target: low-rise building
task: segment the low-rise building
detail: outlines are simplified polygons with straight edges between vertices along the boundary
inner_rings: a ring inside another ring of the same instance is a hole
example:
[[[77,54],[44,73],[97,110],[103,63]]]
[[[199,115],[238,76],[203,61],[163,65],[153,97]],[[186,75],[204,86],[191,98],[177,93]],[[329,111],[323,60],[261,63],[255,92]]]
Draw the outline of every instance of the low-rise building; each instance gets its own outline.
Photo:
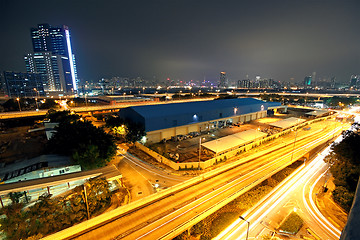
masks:
[[[119,111],[120,118],[127,119],[139,124],[143,125],[147,135],[147,141],[152,142],[158,142],[164,139],[169,139],[173,136],[180,135],[185,135],[191,132],[201,132],[208,131],[231,124],[248,122],[257,119],[262,118],[267,116],[267,111],[278,108],[282,108],[281,104],[277,102],[267,102],[252,98],[238,98],[236,99],[229,99],[205,101],[151,105],[139,106],[124,108]]]

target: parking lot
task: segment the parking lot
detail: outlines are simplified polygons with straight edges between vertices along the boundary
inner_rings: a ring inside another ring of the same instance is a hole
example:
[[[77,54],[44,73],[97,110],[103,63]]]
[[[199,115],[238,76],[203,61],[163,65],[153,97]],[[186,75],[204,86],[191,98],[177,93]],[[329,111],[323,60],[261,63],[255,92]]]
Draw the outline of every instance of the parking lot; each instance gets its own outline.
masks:
[[[238,125],[232,125],[222,126],[217,129],[211,129],[210,131],[198,133],[199,132],[194,132],[185,136],[186,135],[179,135],[174,137],[170,140],[164,141],[152,145],[151,148],[158,152],[164,156],[176,162],[195,162],[199,160],[199,152],[200,138],[202,143],[213,140],[233,134],[244,131],[252,129],[270,134],[270,135],[280,131],[270,128],[268,124],[289,117],[289,115],[285,116],[281,116],[269,117],[256,120],[252,121],[249,123]],[[202,148],[201,161],[204,161],[214,157],[214,153],[210,152]]]

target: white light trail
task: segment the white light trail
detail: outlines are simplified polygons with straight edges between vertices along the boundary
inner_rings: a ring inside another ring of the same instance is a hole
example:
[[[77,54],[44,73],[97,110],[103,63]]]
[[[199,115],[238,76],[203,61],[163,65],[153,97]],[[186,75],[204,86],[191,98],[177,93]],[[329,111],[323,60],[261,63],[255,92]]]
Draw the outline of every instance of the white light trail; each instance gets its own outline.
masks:
[[[252,209],[248,210],[242,217],[247,218],[250,223],[251,221],[250,230],[257,226],[263,218],[273,210],[275,206],[281,202],[291,191],[301,184],[306,180],[310,179],[322,169],[325,165],[323,159],[328,153],[330,149],[330,145],[318,156],[309,164],[303,170],[304,164],[296,171],[288,177],[290,180],[285,184],[286,180],[279,184],[272,192],[277,192],[264,204],[254,213],[248,217]],[[234,234],[238,233],[242,229],[246,227],[246,223],[244,222],[238,226],[234,231],[234,229],[241,221],[239,218],[230,225],[230,226],[217,236],[214,240],[240,239],[245,238],[246,231],[243,231],[239,237],[235,237]],[[335,129],[316,141],[306,144],[300,148],[295,151],[297,152],[302,151],[311,146],[324,139],[331,137],[333,133],[339,131],[341,127],[334,128]],[[342,137],[341,135],[334,141],[337,142],[341,141]],[[303,174],[297,174],[302,170]],[[262,213],[259,217],[258,215],[262,212]],[[281,191],[277,191],[281,188]],[[264,197],[265,200],[268,197]],[[319,211],[320,216],[322,216]],[[334,233],[335,236],[338,235]]]

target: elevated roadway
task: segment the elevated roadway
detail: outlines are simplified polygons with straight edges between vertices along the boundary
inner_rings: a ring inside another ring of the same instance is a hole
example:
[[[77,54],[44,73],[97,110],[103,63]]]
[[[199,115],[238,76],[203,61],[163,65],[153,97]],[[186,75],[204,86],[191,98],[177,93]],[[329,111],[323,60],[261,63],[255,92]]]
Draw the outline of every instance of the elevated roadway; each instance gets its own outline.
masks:
[[[301,157],[309,150],[319,145],[327,142],[336,134],[341,132],[341,127],[331,129],[325,128],[308,136],[299,138],[295,148],[292,142],[277,145],[239,160],[170,188],[129,204],[57,233],[45,238],[53,240],[58,239],[171,239],[222,207],[256,185]]]
[[[94,106],[78,107],[74,107],[66,109],[58,109],[61,110],[69,110],[73,111],[77,113],[91,112],[104,111],[115,111],[120,109],[123,108],[134,106],[147,105],[162,104],[183,102],[200,101],[212,100],[214,98],[207,98],[205,99],[198,99],[180,100],[176,100],[169,102],[165,101],[159,102],[153,101],[129,102],[119,103],[112,105],[102,105]],[[9,119],[21,118],[30,117],[35,117],[44,116],[47,114],[48,110],[47,108],[46,110],[30,111],[3,112],[0,113],[0,120]]]

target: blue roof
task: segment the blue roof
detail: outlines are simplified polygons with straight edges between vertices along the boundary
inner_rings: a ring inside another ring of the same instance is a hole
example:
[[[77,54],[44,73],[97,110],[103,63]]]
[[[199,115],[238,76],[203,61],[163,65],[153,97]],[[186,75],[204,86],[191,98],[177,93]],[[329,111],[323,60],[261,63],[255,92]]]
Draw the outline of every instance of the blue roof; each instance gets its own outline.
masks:
[[[234,117],[232,116],[247,114],[255,112],[264,111],[268,109],[269,105],[274,106],[281,106],[280,103],[273,102],[269,103],[264,101],[252,98],[238,98],[234,99],[215,100],[192,102],[176,103],[151,105],[128,107],[140,115],[145,119],[145,127],[146,131],[151,131],[200,122],[209,121],[221,118]],[[233,111],[236,107],[237,111]]]
[[[235,99],[213,100],[206,101],[188,102],[181,103],[159,104],[153,105],[135,106],[131,108],[140,114],[144,117],[147,118],[171,115],[176,114],[176,115],[180,114],[193,113],[193,114],[205,109],[221,109],[229,107],[239,107],[245,105],[259,104],[263,104],[265,102],[263,101],[252,98],[239,98]]]

